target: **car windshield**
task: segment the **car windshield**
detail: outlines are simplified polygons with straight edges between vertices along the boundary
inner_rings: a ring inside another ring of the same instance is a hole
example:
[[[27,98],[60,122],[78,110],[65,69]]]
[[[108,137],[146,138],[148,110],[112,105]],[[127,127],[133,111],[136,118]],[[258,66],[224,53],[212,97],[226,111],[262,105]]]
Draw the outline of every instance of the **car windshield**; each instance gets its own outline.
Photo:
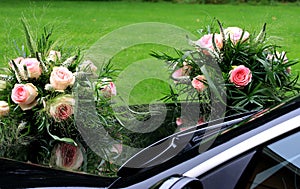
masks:
[[[266,122],[275,118],[274,116],[282,115],[285,111],[289,111],[289,106],[295,105],[290,102],[283,102],[273,107],[258,111],[249,112],[227,117],[220,122],[220,120],[216,120],[191,127],[183,131],[176,133],[153,144],[139,152],[125,163],[118,174],[126,176],[126,173],[133,171],[140,171],[143,169],[159,165],[171,159],[175,161],[176,158],[181,159],[180,161],[185,161],[195,156],[219,145],[223,143],[231,138],[248,131]],[[293,100],[295,101],[300,100],[299,96]],[[206,144],[202,148],[201,144]],[[280,112],[279,114],[274,112]]]

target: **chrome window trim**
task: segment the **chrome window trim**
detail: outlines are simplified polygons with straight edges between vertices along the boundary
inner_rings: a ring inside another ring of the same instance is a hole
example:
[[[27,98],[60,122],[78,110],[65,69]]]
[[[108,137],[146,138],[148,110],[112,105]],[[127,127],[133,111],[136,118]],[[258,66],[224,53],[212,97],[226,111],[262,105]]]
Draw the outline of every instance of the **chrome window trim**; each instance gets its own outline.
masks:
[[[281,135],[294,129],[300,127],[300,115],[297,116],[270,128],[248,139],[237,144],[222,152],[207,160],[188,171],[183,174],[183,176],[190,177],[197,177],[205,173],[215,167],[239,155],[240,154],[249,150],[276,137]]]

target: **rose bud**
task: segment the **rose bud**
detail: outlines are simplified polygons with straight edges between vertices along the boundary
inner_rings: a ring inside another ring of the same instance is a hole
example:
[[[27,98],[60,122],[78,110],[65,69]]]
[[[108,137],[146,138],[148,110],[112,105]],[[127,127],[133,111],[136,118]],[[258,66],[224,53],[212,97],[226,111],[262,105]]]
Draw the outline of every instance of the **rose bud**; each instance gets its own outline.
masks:
[[[5,116],[9,114],[9,106],[7,102],[5,101],[0,101],[0,117],[1,117]]]
[[[49,54],[46,60],[50,62],[50,61],[55,62],[56,62],[56,61],[61,59],[61,53],[59,51],[51,50],[49,53]]]
[[[100,91],[101,91],[104,97],[109,98],[113,96],[116,96],[117,94],[117,92],[115,84],[113,82],[109,82],[109,83],[101,87]]]

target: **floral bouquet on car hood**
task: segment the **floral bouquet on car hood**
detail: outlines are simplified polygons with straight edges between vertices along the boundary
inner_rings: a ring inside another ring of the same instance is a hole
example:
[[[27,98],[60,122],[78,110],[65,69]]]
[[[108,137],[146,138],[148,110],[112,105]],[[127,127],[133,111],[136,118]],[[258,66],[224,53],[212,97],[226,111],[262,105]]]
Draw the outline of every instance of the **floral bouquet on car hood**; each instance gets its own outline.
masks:
[[[151,56],[164,60],[170,65],[171,71],[171,77],[174,81],[174,86],[171,86],[171,94],[166,96],[163,100],[170,101],[170,100],[177,101],[198,102],[202,104],[201,109],[201,114],[198,120],[209,119],[210,111],[217,110],[219,106],[212,105],[212,101],[216,101],[225,106],[227,115],[266,108],[294,95],[299,92],[299,84],[297,83],[299,74],[292,72],[291,67],[299,61],[288,59],[286,51],[279,51],[280,47],[271,43],[269,39],[266,35],[266,24],[264,24],[262,30],[256,35],[238,27],[230,27],[224,28],[222,24],[218,21],[218,28],[214,32],[214,28],[210,26],[202,30],[202,37],[195,41],[189,40],[192,48],[184,51],[180,50],[176,50],[178,56],[171,56],[164,53],[153,52]],[[179,117],[177,121],[180,125],[185,121]]]
[[[96,155],[84,142],[74,121],[75,105],[76,100],[74,91],[77,84],[77,79],[86,75],[91,75],[94,79],[93,87],[95,94],[95,102],[98,106],[98,114],[105,118],[105,127],[113,122],[112,111],[109,110],[110,97],[116,94],[116,89],[112,80],[107,66],[105,71],[100,71],[98,75],[96,73],[97,68],[89,60],[83,61],[79,49],[72,52],[66,51],[51,40],[53,30],[45,27],[40,38],[34,39],[26,20],[22,20],[26,38],[26,45],[18,52],[19,56],[9,60],[7,68],[2,68],[2,73],[0,76],[0,119],[1,123],[0,128],[0,157],[5,157],[15,159],[21,161],[31,162],[43,165],[48,165],[69,170],[77,170],[97,174],[103,173],[104,169],[108,167],[110,175],[114,172],[114,167],[107,162]],[[121,147],[109,146],[108,143],[108,148],[119,153]],[[101,115],[103,111],[106,115]]]

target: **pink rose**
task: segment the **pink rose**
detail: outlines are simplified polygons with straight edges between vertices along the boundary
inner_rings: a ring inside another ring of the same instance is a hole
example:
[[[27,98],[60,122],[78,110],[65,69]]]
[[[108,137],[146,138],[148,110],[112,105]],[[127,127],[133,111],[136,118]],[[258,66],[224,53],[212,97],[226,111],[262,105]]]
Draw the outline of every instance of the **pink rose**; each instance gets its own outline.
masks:
[[[192,67],[188,65],[185,65],[181,68],[180,68],[173,72],[171,76],[175,83],[179,82],[182,83],[186,83],[184,82],[189,81],[189,75],[191,71]]]
[[[229,78],[230,82],[232,82],[237,87],[243,87],[247,85],[251,82],[252,78],[252,75],[251,70],[243,65],[238,66],[234,67],[234,69],[229,72],[230,76]]]
[[[49,61],[56,62],[56,61],[61,59],[61,53],[59,51],[51,50],[49,53],[48,58],[47,56],[47,61]]]
[[[179,126],[183,124],[183,122],[182,118],[178,117],[177,119],[176,117],[176,125]]]
[[[50,83],[55,90],[64,90],[69,86],[73,85],[75,81],[75,76],[65,67],[54,67],[52,72],[51,73],[50,79]]]
[[[19,57],[13,60],[16,64],[20,64],[21,61],[25,59],[23,57]]]
[[[51,158],[51,163],[57,166],[58,167],[68,170],[75,170],[81,167],[81,166],[83,162],[83,155],[82,151],[79,146],[75,146],[71,144],[65,143],[60,143],[55,146],[53,150],[53,154]]]
[[[202,36],[199,40],[194,43],[201,48],[207,49],[213,51],[215,51],[213,44],[213,34],[209,34]],[[221,49],[223,46],[223,40],[222,35],[218,34],[214,34],[214,38],[216,47],[219,49]],[[203,52],[206,54],[208,53]]]
[[[70,95],[66,95],[57,97],[50,103],[49,108],[49,112],[52,117],[58,122],[65,120],[67,120],[74,112],[75,99]]]
[[[199,75],[197,76],[194,78],[193,78],[192,82],[192,86],[199,92],[201,92],[205,90],[206,89],[206,85],[204,84],[205,78],[205,76],[203,75]]]
[[[5,101],[0,101],[0,117],[1,117],[5,116],[9,114],[9,106],[7,102]]]
[[[100,90],[102,93],[104,97],[109,98],[113,96],[116,96],[117,94],[116,87],[114,83],[112,82],[110,82],[106,85],[102,86],[101,90]]]
[[[233,44],[235,44],[239,41],[241,40],[242,42],[248,39],[250,35],[249,32],[245,31],[244,32],[241,28],[235,27],[229,27],[225,29],[224,28],[224,33],[226,41],[229,37],[230,39],[231,40]],[[242,36],[243,33],[243,38]]]
[[[15,85],[12,91],[11,97],[13,102],[17,104],[21,107],[22,110],[26,110],[30,109],[36,105],[37,104],[36,99],[36,98],[38,95],[38,91],[36,87],[31,83],[26,83],[28,84],[15,84]]]
[[[38,79],[42,72],[42,70],[40,66],[40,62],[35,58],[26,58],[22,60],[21,59],[20,66],[24,67],[25,66],[26,66],[28,74],[29,79],[30,78],[34,78]]]

